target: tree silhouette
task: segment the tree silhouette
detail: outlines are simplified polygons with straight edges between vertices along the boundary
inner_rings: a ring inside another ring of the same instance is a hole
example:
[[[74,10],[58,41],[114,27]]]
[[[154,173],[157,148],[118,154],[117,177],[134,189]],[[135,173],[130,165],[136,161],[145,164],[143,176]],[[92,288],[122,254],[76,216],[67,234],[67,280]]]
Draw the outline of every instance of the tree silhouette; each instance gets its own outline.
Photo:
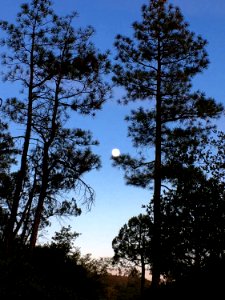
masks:
[[[145,277],[146,265],[149,265],[151,262],[151,250],[152,228],[152,224],[151,220],[149,216],[140,214],[138,217],[132,217],[120,230],[118,236],[114,238],[112,242],[112,246],[114,251],[114,258],[115,262],[122,260],[126,260],[141,268],[141,293],[143,296],[145,281]]]
[[[0,206],[0,240],[2,243],[5,228],[7,223],[8,217],[8,212],[4,204],[5,202],[10,204],[11,198],[13,192],[14,176],[10,171],[11,166],[16,163],[16,155],[18,154],[18,150],[15,147],[14,142],[12,137],[8,131],[8,125],[0,120],[0,201],[1,205]]]
[[[13,241],[23,229],[24,240],[29,238],[31,248],[35,247],[39,228],[45,224],[50,216],[55,213],[68,214],[79,214],[75,200],[64,199],[61,206],[59,195],[71,190],[80,191],[83,204],[90,206],[94,199],[94,191],[82,178],[83,174],[100,167],[100,158],[92,152],[92,147],[99,143],[92,139],[91,133],[80,128],[72,129],[66,128],[66,124],[70,117],[71,110],[81,115],[94,115],[101,107],[109,95],[110,87],[102,78],[109,70],[110,65],[106,53],[101,54],[90,40],[94,32],[92,27],[75,30],[72,25],[76,13],[63,17],[58,16],[53,12],[51,0],[34,0],[27,4],[23,4],[17,16],[15,25],[2,21],[0,25],[6,36],[2,43],[7,49],[6,53],[2,55],[5,74],[4,80],[21,83],[24,99],[10,98],[6,100],[3,106],[4,111],[12,121],[22,126],[25,135],[20,136],[21,142],[21,154],[12,199],[12,205],[8,207],[10,217],[5,231],[5,246],[8,251],[12,245]],[[58,207],[54,211],[53,207]]]
[[[152,286],[157,287],[160,279],[161,245],[161,196],[163,180],[176,177],[174,170],[178,166],[182,170],[185,166],[185,162],[181,158],[185,158],[185,145],[190,151],[190,159],[194,159],[194,150],[199,146],[198,137],[208,133],[211,127],[208,122],[210,118],[218,117],[223,107],[215,103],[214,99],[208,98],[200,91],[192,92],[191,79],[206,68],[209,62],[205,48],[207,43],[204,39],[190,31],[189,26],[185,21],[179,8],[169,5],[167,1],[159,0],[152,0],[142,7],[142,21],[133,23],[134,34],[132,38],[118,35],[115,44],[117,51],[117,63],[114,67],[114,81],[117,85],[125,87],[126,93],[121,102],[126,105],[132,102],[139,101],[143,106],[131,111],[131,115],[126,118],[129,123],[128,134],[131,138],[135,147],[140,147],[140,156],[132,157],[128,154],[114,158],[114,165],[122,166],[125,171],[125,177],[126,183],[147,188],[151,187],[152,183],[154,192],[153,199],[154,231],[152,250]],[[152,161],[150,147],[155,147]],[[182,153],[182,157],[176,156],[176,152]],[[176,149],[170,148],[176,145]]]
[[[164,265],[165,269],[168,268],[169,274],[176,278],[186,275],[190,272],[198,272],[208,265],[209,261],[221,259],[224,255],[224,248],[225,246],[223,237],[225,232],[225,219],[224,215],[225,201],[224,185],[213,178],[207,179],[205,175],[198,169],[191,169],[188,176],[184,176],[179,182],[175,190],[167,191],[162,199],[163,214],[162,221],[162,243],[165,252],[163,257],[165,258]]]

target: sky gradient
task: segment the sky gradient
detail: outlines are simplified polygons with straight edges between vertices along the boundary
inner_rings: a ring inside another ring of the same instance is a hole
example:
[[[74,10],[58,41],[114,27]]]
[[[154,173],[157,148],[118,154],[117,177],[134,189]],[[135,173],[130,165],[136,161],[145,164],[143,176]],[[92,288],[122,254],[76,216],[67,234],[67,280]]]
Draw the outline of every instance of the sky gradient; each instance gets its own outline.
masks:
[[[117,168],[112,167],[111,152],[113,148],[119,148],[122,153],[136,153],[136,149],[132,148],[131,142],[127,137],[127,125],[123,118],[130,112],[130,107],[118,106],[117,101],[122,93],[122,89],[114,89],[112,98],[106,103],[101,111],[97,113],[95,118],[85,117],[81,119],[75,115],[71,115],[70,126],[90,129],[93,133],[94,138],[99,139],[100,145],[93,150],[100,155],[102,160],[102,168],[98,171],[94,171],[85,176],[85,180],[93,187],[96,193],[96,201],[90,212],[83,211],[81,216],[64,220],[53,221],[52,226],[45,232],[43,241],[48,242],[52,233],[61,227],[70,224],[75,231],[82,234],[76,241],[76,246],[80,248],[82,254],[91,253],[94,257],[113,256],[113,251],[111,245],[112,240],[118,233],[120,228],[132,217],[145,212],[141,205],[148,203],[151,198],[152,192],[125,185],[122,171]],[[170,3],[179,6],[186,20],[190,25],[190,29],[204,38],[208,41],[207,49],[209,56],[210,64],[208,69],[194,78],[194,88],[205,92],[207,96],[213,97],[219,102],[225,103],[225,0],[171,0]],[[142,0],[116,0],[112,1],[106,0],[55,0],[54,5],[56,12],[62,15],[77,11],[79,16],[74,23],[75,27],[91,25],[95,28],[96,32],[93,40],[97,48],[103,51],[109,49],[111,53],[111,59],[113,59],[115,50],[113,46],[115,36],[119,34],[131,36],[132,32],[132,23],[141,19],[141,5],[149,2]],[[0,19],[11,21],[12,23],[21,3],[26,2],[20,0],[8,0],[1,4]],[[0,82],[0,97],[5,98],[11,96],[16,96],[19,92],[10,85]],[[224,118],[218,122],[218,127],[224,131]]]

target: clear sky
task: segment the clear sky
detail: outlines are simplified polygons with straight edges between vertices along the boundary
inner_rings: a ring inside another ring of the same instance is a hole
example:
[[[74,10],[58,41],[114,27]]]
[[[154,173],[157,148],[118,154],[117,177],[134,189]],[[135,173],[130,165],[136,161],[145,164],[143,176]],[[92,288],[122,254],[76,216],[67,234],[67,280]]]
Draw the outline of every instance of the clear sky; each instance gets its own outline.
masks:
[[[93,187],[96,193],[96,201],[90,212],[83,210],[83,214],[76,218],[67,219],[66,221],[54,222],[51,228],[45,234],[45,242],[49,241],[51,233],[60,228],[60,224],[65,225],[70,224],[75,231],[81,233],[75,244],[80,248],[82,254],[91,253],[94,257],[113,256],[113,251],[111,245],[112,239],[117,235],[120,228],[132,217],[145,212],[141,205],[148,203],[152,192],[125,185],[123,178],[123,172],[116,168],[112,167],[111,152],[112,148],[118,148],[123,152],[136,153],[127,136],[127,125],[123,118],[131,111],[129,107],[120,106],[115,102],[120,96],[122,91],[116,88],[113,92],[113,97],[93,119],[86,117],[82,120],[73,115],[71,121],[72,127],[80,126],[91,130],[95,138],[99,140],[100,144],[94,151],[100,155],[102,160],[102,168],[98,171],[94,171],[85,176],[85,180]],[[225,102],[225,0],[171,0],[170,3],[179,6],[185,18],[189,22],[191,30],[208,40],[208,50],[210,62],[209,68],[202,74],[197,76],[194,81],[195,88],[204,91],[207,96],[213,97],[219,102]],[[145,0],[54,0],[56,11],[60,14],[65,14],[75,10],[80,14],[73,26],[81,26],[92,25],[96,31],[94,38],[95,46],[103,51],[110,48],[113,57],[113,45],[115,36],[119,33],[123,35],[131,35],[132,31],[131,24],[141,18],[141,5],[149,2]],[[8,0],[1,3],[0,19],[12,21],[21,4],[27,1],[19,0]],[[17,90],[0,82],[0,97],[16,96]],[[219,127],[224,130],[225,123],[223,118],[218,123]]]

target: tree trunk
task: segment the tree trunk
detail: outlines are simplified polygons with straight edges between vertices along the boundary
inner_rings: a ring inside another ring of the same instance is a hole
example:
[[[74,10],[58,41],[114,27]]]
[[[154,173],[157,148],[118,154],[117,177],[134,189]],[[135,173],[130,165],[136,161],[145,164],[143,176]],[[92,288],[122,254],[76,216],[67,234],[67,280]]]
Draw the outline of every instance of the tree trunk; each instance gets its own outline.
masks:
[[[34,33],[32,39],[32,44],[30,60],[30,77],[28,95],[28,101],[27,116],[26,129],[20,166],[20,170],[18,172],[16,179],[16,184],[11,210],[9,220],[6,229],[4,243],[7,256],[10,254],[13,246],[13,242],[15,237],[14,228],[16,222],[18,209],[23,188],[24,180],[26,176],[27,168],[27,159],[30,142],[31,133],[32,129],[32,123],[33,101],[33,91],[34,69]]]
[[[158,42],[158,60],[157,83],[156,106],[156,129],[155,152],[155,159],[154,182],[154,188],[153,205],[154,203],[153,211],[154,215],[153,234],[153,242],[152,253],[153,257],[152,274],[152,288],[156,288],[159,286],[160,278],[160,261],[161,245],[160,241],[161,237],[161,210],[160,206],[161,198],[161,148],[162,130],[161,125],[162,127],[161,112],[161,67],[160,42]]]
[[[61,76],[59,76],[59,79],[56,85],[55,94],[54,105],[53,114],[51,122],[51,132],[49,140],[44,144],[43,158],[42,165],[42,176],[41,189],[36,210],[30,241],[30,245],[31,251],[35,247],[38,235],[38,231],[40,223],[44,205],[44,202],[46,197],[46,193],[48,188],[49,176],[49,150],[54,140],[56,135],[57,127],[56,121],[58,112],[59,102],[58,98],[59,94],[61,80]]]
[[[49,170],[48,166],[49,162],[49,157],[48,153],[49,149],[49,143],[46,143],[44,146],[43,160],[42,165],[42,180],[41,189],[35,214],[34,218],[34,222],[32,228],[30,242],[30,247],[31,251],[35,247],[38,235],[38,231],[40,223],[44,205],[44,201],[46,197],[46,193],[48,186],[49,174]]]
[[[145,280],[145,263],[143,255],[141,258],[141,298],[142,300],[144,296]]]

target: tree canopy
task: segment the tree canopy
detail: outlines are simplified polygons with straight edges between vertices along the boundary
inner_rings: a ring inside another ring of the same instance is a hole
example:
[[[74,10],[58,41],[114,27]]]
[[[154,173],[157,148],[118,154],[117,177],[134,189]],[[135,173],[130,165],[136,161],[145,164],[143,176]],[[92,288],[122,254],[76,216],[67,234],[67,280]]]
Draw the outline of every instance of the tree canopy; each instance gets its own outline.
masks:
[[[123,167],[125,174],[125,180],[127,184],[148,188],[153,186],[153,213],[154,217],[153,254],[153,262],[152,269],[154,286],[158,286],[160,277],[160,256],[161,201],[162,188],[164,179],[169,181],[186,170],[186,166],[194,163],[195,154],[198,149],[200,138],[206,136],[214,126],[209,124],[210,119],[219,117],[223,109],[222,105],[217,103],[213,98],[206,96],[202,91],[192,91],[192,80],[195,75],[202,72],[209,64],[207,52],[205,48],[207,41],[190,30],[189,25],[185,20],[179,8],[171,5],[167,1],[150,0],[148,4],[142,6],[142,21],[133,23],[133,37],[118,35],[115,42],[117,54],[116,58],[117,62],[114,66],[114,75],[113,79],[116,85],[125,87],[125,95],[120,101],[127,106],[131,102],[140,102],[142,106],[132,111],[126,119],[129,123],[128,130],[128,135],[132,140],[134,147],[139,148],[140,156],[132,157],[128,154],[124,154],[114,159],[114,165]],[[149,155],[151,146],[154,148],[154,159]]]
[[[5,81],[20,82],[22,87],[22,98],[10,97],[3,102],[3,110],[10,120],[22,126],[24,134],[19,137],[21,144],[20,154],[17,159],[18,167],[14,180],[14,189],[11,196],[10,203],[6,208],[8,212],[8,222],[5,233],[5,244],[8,251],[15,238],[20,236],[25,242],[29,240],[31,248],[35,246],[39,229],[46,225],[50,216],[55,215],[76,215],[80,213],[76,203],[81,199],[81,204],[86,204],[89,208],[95,197],[94,190],[82,178],[83,174],[101,166],[100,158],[92,152],[92,147],[99,143],[93,139],[90,131],[79,128],[67,128],[67,124],[72,112],[82,115],[92,115],[99,110],[110,94],[110,85],[104,80],[103,75],[108,73],[110,66],[106,53],[100,53],[90,40],[95,30],[91,27],[76,30],[71,23],[78,14],[74,13],[64,17],[56,16],[51,1],[45,0],[35,0],[21,6],[21,10],[17,16],[15,24],[10,24],[4,21],[0,22],[1,28],[5,34],[1,44],[7,50],[2,56]],[[74,199],[60,199],[60,196],[73,189],[76,195]]]
[[[118,236],[115,237],[112,242],[112,246],[114,251],[114,258],[115,262],[123,260],[131,262],[136,266],[141,267],[141,294],[143,294],[145,282],[145,278],[146,266],[149,266],[151,263],[151,250],[152,228],[152,224],[151,220],[149,216],[140,214],[139,216],[129,219],[128,223],[123,226],[120,230]]]

